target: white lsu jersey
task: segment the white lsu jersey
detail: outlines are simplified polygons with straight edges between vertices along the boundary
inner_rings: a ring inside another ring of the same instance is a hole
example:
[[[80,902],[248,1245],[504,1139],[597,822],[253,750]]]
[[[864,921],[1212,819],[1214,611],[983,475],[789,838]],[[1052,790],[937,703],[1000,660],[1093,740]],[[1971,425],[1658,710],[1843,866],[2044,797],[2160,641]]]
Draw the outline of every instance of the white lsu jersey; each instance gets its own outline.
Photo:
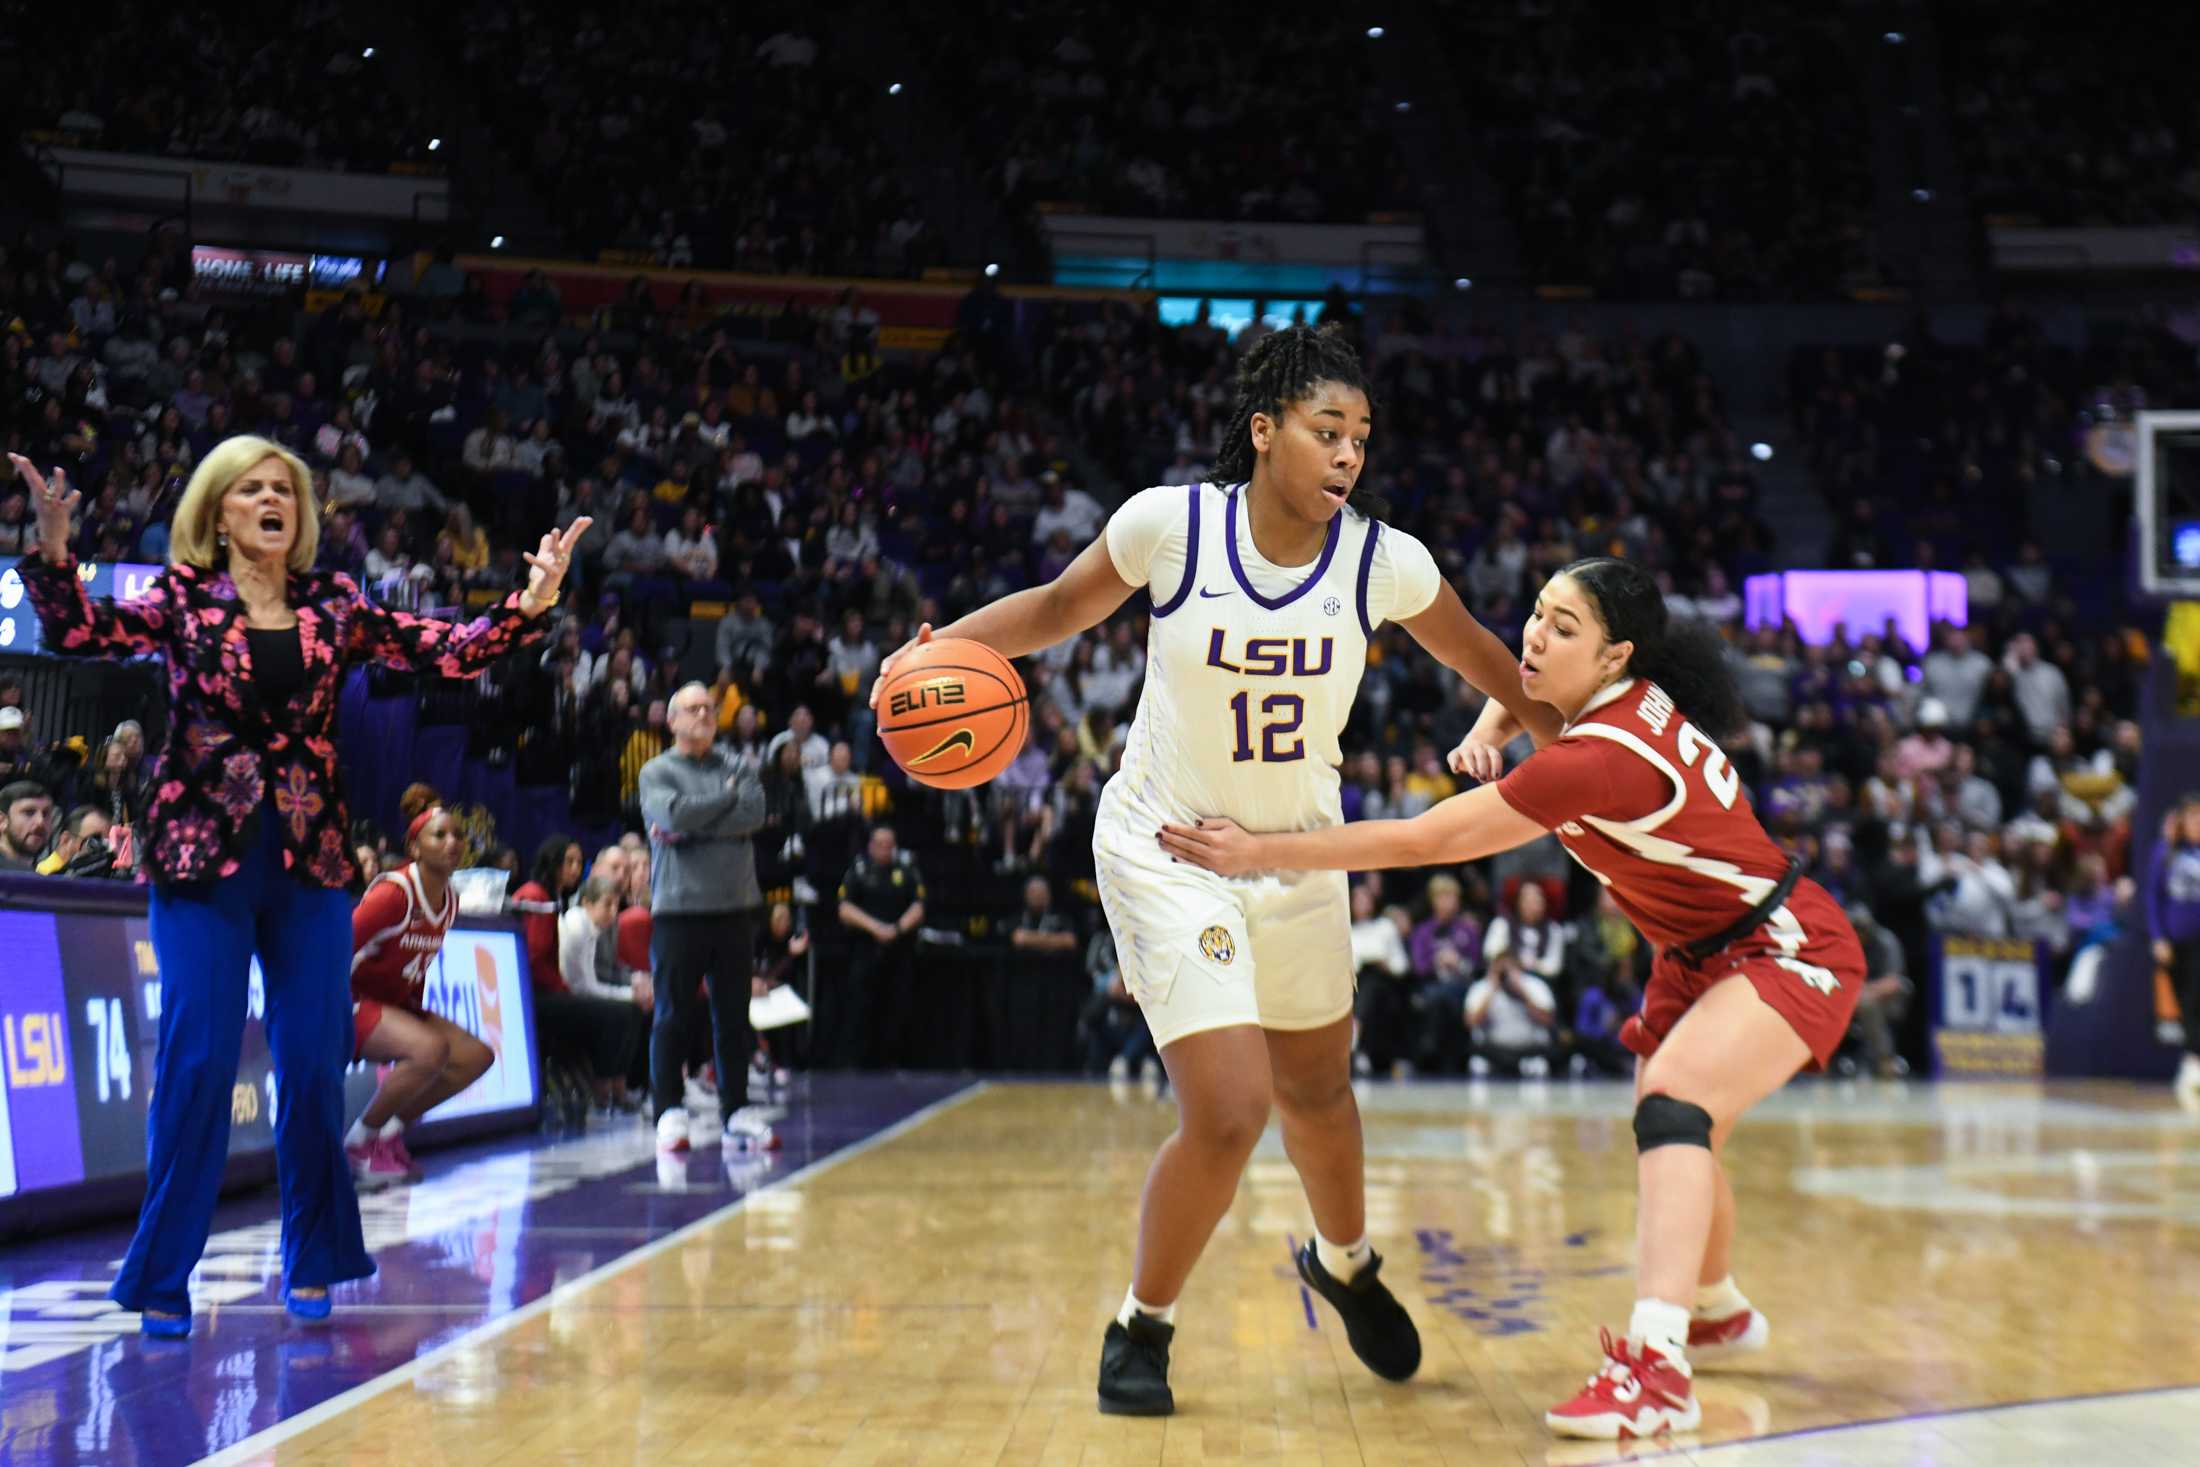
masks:
[[[1416,538],[1346,510],[1333,518],[1318,558],[1310,565],[1284,568],[1266,561],[1254,546],[1242,486],[1196,485],[1149,488],[1125,502],[1104,531],[1113,563],[1126,582],[1147,586],[1153,604],[1144,685],[1119,772],[1103,789],[1100,818],[1150,828],[1221,816],[1257,831],[1300,830],[1340,824],[1340,737],[1355,701],[1372,633],[1385,621],[1416,616],[1435,599],[1441,578],[1428,551]]]

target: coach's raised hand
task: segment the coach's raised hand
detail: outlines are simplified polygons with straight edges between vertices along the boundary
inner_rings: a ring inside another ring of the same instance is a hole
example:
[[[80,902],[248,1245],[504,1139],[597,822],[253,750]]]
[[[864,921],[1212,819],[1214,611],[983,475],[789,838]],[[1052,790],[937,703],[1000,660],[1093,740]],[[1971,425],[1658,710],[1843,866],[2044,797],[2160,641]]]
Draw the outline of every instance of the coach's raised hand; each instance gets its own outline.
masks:
[[[81,495],[67,483],[65,469],[57,466],[48,481],[24,455],[10,452],[9,458],[32,500],[37,520],[40,552],[50,564],[65,564],[70,554],[71,529],[75,513],[81,502]]]
[[[576,545],[593,523],[592,518],[582,515],[563,531],[552,530],[544,533],[536,550],[525,554],[524,559],[530,568],[528,584],[522,594],[520,604],[522,612],[530,618],[538,616],[556,603]]]
[[[869,696],[869,707],[875,715],[882,689],[888,684],[893,669],[899,660],[920,644],[929,642],[933,639],[932,625],[927,622],[920,625],[915,636],[893,651],[882,658],[877,676],[872,685]]]

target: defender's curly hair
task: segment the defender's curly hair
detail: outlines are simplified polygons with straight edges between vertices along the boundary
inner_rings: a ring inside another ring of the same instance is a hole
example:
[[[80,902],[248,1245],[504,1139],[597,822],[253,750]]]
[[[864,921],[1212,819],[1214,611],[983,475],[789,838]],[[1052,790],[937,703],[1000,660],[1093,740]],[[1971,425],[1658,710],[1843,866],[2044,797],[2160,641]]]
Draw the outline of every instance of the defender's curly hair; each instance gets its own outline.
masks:
[[[1749,718],[1728,659],[1725,641],[1713,624],[1697,619],[1672,620],[1654,577],[1638,563],[1611,557],[1591,557],[1572,562],[1559,572],[1575,580],[1588,594],[1610,640],[1634,642],[1627,674],[1655,681],[1704,732],[1715,738],[1730,736],[1747,727]]]

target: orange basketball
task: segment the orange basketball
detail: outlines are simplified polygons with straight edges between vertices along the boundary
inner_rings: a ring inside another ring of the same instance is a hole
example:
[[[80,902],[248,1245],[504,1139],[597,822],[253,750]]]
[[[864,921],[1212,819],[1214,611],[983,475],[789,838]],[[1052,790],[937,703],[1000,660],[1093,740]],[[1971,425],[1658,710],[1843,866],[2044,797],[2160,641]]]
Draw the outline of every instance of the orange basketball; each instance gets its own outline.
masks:
[[[1027,690],[1010,662],[988,646],[971,640],[950,637],[920,644],[899,660],[880,690],[877,709],[879,735],[890,755],[911,779],[934,788],[964,790],[998,776],[1020,753],[1030,728]]]

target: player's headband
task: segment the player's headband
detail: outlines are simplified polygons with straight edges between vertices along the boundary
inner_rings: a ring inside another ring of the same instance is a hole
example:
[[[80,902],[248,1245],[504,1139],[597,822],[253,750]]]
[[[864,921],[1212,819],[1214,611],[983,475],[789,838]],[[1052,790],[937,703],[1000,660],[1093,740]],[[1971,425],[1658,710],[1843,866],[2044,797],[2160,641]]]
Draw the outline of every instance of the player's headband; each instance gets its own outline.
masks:
[[[406,842],[409,846],[418,837],[429,822],[445,811],[441,805],[432,805],[413,818],[406,831]]]

